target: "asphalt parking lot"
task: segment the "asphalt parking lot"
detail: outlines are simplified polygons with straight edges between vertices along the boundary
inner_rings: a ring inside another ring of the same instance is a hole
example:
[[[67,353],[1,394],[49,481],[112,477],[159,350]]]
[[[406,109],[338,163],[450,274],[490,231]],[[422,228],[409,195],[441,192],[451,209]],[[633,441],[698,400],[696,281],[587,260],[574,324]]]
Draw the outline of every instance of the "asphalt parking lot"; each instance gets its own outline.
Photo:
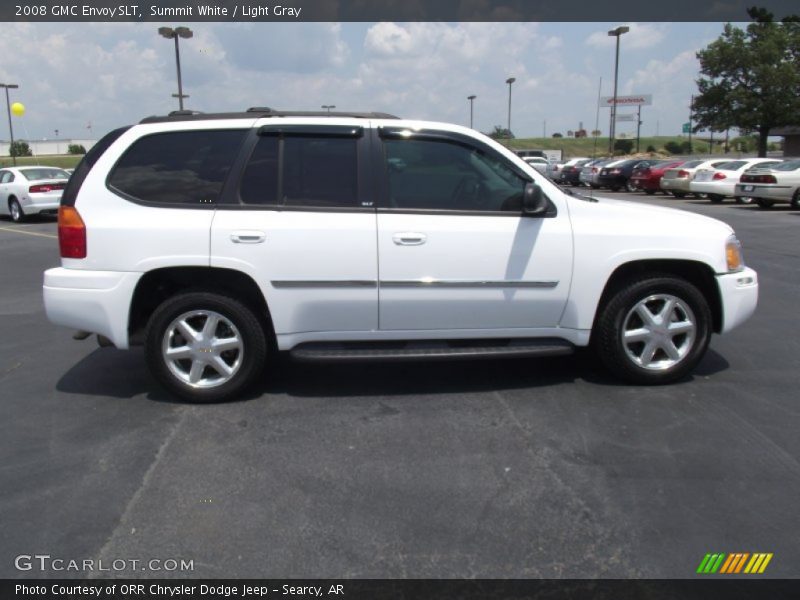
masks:
[[[272,367],[273,376],[242,402],[198,407],[175,402],[158,389],[146,371],[141,350],[99,349],[93,340],[73,341],[71,331],[50,325],[44,315],[40,291],[42,270],[59,264],[54,220],[44,219],[19,225],[0,219],[0,315],[0,516],[0,577],[78,577],[92,573],[16,570],[13,560],[20,554],[46,554],[67,560],[192,559],[193,572],[123,569],[114,575],[283,578],[488,577],[691,577],[706,552],[774,552],[766,576],[800,577],[798,514],[800,503],[800,330],[798,326],[800,213],[787,207],[765,211],[755,207],[623,194],[601,194],[708,214],[733,225],[743,243],[746,262],[760,273],[761,293],[757,314],[737,331],[712,339],[711,349],[693,377],[677,385],[649,388],[622,385],[607,376],[588,352],[562,359],[302,367],[283,360]]]

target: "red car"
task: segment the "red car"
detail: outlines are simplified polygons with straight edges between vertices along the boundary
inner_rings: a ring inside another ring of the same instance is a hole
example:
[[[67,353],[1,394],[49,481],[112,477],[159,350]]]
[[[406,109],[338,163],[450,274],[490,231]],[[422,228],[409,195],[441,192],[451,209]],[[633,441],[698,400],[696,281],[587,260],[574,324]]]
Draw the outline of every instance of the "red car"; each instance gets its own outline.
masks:
[[[647,195],[652,195],[660,190],[660,181],[666,170],[670,168],[674,168],[683,164],[686,160],[666,160],[654,164],[650,166],[634,170],[629,180],[629,191],[643,190]]]

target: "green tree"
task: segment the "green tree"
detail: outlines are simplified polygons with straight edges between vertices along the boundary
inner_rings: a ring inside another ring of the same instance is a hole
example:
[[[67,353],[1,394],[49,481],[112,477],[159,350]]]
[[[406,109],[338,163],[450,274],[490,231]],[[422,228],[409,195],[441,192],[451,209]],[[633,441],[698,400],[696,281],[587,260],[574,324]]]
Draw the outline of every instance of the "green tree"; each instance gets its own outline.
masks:
[[[68,144],[68,154],[73,155],[79,155],[86,154],[86,148],[81,144]]]
[[[488,134],[491,138],[496,140],[507,139],[513,139],[514,137],[513,133],[510,130],[499,125],[496,125],[491,133]]]
[[[792,16],[775,23],[772,14],[764,9],[752,8],[747,11],[753,21],[745,30],[726,24],[721,36],[697,54],[701,67],[701,77],[696,81],[699,92],[692,104],[695,125],[694,130],[709,129],[723,131],[731,127],[752,130],[758,134],[758,156],[766,156],[768,131],[774,127],[800,122],[800,18]]]
[[[24,141],[18,141],[13,142],[10,147],[10,156],[15,157],[32,156],[32,152],[28,143]]]
[[[623,139],[616,139],[614,142],[614,150],[618,151],[622,154],[629,154],[633,149],[634,144],[633,140]]]

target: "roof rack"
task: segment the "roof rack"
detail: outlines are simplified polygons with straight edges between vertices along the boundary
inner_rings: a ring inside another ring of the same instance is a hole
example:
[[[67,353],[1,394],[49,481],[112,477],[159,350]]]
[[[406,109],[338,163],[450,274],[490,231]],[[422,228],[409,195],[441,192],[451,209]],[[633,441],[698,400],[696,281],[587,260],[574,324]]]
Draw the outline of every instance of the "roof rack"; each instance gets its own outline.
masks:
[[[374,119],[399,119],[400,117],[391,114],[379,112],[337,112],[317,111],[285,111],[273,109],[269,107],[250,107],[245,112],[231,113],[206,113],[188,110],[170,112],[167,116],[149,116],[139,122],[143,124],[190,120],[244,119],[256,117],[260,118],[273,117],[336,117]]]

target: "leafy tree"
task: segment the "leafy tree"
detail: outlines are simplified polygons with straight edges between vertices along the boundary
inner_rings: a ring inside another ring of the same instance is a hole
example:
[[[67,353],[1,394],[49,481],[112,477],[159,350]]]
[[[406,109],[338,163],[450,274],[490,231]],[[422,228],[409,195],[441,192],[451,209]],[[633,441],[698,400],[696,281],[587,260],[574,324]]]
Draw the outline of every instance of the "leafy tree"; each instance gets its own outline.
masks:
[[[499,125],[495,125],[493,131],[488,134],[490,138],[497,140],[502,139],[513,139],[514,137],[513,133],[507,128],[503,127]]]
[[[745,30],[726,24],[721,37],[696,54],[701,64],[701,77],[696,81],[699,93],[691,104],[695,122],[694,131],[709,129],[723,131],[731,127],[752,130],[758,134],[758,156],[766,156],[768,132],[774,127],[800,122],[800,17],[785,17],[780,23],[773,21],[773,15],[764,9],[752,8],[747,12],[753,21]]]
[[[553,133],[552,136],[554,138],[563,138],[563,136],[561,133],[557,132],[555,133]]]
[[[623,139],[616,139],[614,142],[614,150],[618,151],[622,154],[628,154],[632,151],[634,144],[633,140]]]
[[[602,134],[601,130],[595,129],[597,130],[592,130],[591,135],[594,137],[598,137]]]
[[[32,156],[32,150],[27,142],[18,140],[13,142],[10,147],[10,156],[15,157]]]
[[[68,154],[73,155],[79,155],[86,154],[86,148],[81,144],[68,144]]]
[[[650,153],[652,152],[656,152],[656,148],[652,145],[648,145],[646,151],[646,152]]]
[[[675,141],[668,141],[664,147],[666,151],[672,154],[681,154],[682,150],[681,144]]]

